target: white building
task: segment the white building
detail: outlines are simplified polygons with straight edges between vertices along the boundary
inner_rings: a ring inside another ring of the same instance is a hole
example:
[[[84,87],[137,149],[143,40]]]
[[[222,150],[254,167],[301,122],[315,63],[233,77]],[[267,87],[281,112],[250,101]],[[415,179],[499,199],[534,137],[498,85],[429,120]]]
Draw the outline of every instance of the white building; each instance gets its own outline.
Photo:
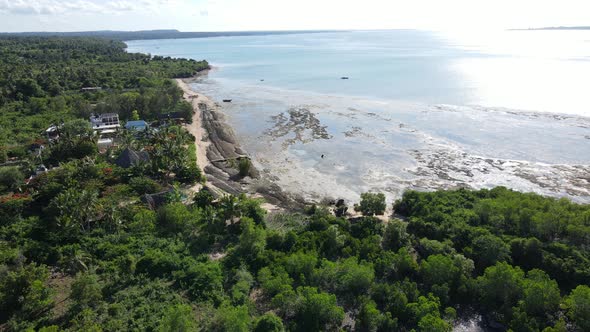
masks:
[[[97,142],[97,146],[99,150],[106,149],[114,145],[117,135],[117,130],[115,129],[106,129],[101,131],[100,130],[99,138]]]
[[[105,113],[98,115],[92,115],[90,118],[91,125],[93,130],[101,132],[105,130],[115,130],[120,128],[119,116],[115,113]]]
[[[59,129],[57,126],[53,125],[50,127],[45,131],[48,141],[51,142],[55,141],[59,139]]]

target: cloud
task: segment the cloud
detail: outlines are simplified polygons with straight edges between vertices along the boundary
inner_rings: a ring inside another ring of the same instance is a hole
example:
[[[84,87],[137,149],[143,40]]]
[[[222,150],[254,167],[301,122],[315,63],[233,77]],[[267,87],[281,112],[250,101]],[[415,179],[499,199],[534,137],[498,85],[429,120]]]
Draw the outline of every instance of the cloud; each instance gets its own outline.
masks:
[[[0,12],[17,15],[56,15],[72,13],[116,14],[121,12],[157,8],[158,6],[165,5],[171,2],[170,0],[143,0],[139,1],[117,0],[96,1],[86,0],[72,0],[68,1],[48,0],[0,0]]]
[[[471,30],[475,29],[550,26],[557,25],[587,25],[590,5],[588,0],[562,0],[558,3],[554,0],[498,0],[494,1],[480,0],[363,0],[360,6],[358,1],[343,0],[0,0],[0,30],[8,31],[23,30],[50,30],[54,31],[77,30],[114,29],[130,30],[172,27],[187,31],[305,29],[381,29],[394,28]]]
[[[4,0],[0,2],[0,11],[7,13],[25,15],[47,13],[51,13],[55,12],[56,8],[50,4],[47,4],[33,1],[29,2],[21,0]]]

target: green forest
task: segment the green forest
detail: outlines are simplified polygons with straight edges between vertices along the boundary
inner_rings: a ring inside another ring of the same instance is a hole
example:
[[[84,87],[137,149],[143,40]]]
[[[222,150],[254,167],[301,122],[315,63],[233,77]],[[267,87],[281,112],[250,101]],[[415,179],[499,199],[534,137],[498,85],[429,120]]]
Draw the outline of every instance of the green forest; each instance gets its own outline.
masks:
[[[590,206],[502,188],[427,192],[407,191],[397,202],[386,202],[384,194],[363,193],[355,217],[322,205],[308,205],[304,210],[268,214],[261,206],[262,201],[245,196],[215,196],[206,186],[206,181],[197,166],[194,139],[183,127],[170,121],[155,131],[122,134],[120,145],[100,152],[87,120],[91,113],[117,112],[123,121],[139,118],[151,122],[168,113],[179,112],[190,122],[193,110],[171,78],[190,77],[209,67],[207,62],[127,53],[123,42],[102,39],[63,37],[0,37],[0,290],[0,331],[425,331],[451,331],[456,322],[479,314],[489,327],[498,331],[590,331]],[[146,152],[141,162],[126,165],[119,162],[130,150]],[[61,136],[58,142],[46,142],[45,128],[60,124]],[[195,195],[186,195],[186,187],[205,184]],[[382,217],[387,205],[393,204],[394,216]],[[34,174],[39,164],[48,166],[50,170]],[[101,87],[89,92],[82,88]]]

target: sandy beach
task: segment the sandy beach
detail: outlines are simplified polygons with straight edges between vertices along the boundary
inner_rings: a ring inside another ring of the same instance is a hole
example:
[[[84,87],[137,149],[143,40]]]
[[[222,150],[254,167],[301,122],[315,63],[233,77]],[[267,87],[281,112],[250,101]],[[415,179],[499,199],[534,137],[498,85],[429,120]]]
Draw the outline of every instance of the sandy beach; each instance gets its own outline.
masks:
[[[248,157],[247,153],[241,148],[233,130],[226,122],[220,106],[206,95],[193,91],[189,85],[191,80],[176,79],[176,83],[183,90],[184,98],[193,106],[194,114],[191,123],[184,126],[195,138],[195,143],[197,150],[197,163],[207,180],[206,186],[212,190],[218,195],[231,194],[236,195],[244,193],[254,198],[261,198],[265,201],[261,206],[270,212],[281,211],[285,208],[294,209],[300,209],[304,204],[303,200],[298,197],[288,195],[276,184],[260,175],[257,169],[252,165],[249,176],[241,177],[234,162],[239,158]]]
[[[356,202],[364,191],[385,192],[388,202],[400,198],[405,190],[432,190],[462,188],[482,189],[498,186],[560,198],[565,197],[581,203],[590,203],[590,159],[588,101],[581,85],[565,76],[577,78],[589,68],[585,62],[575,60],[581,53],[573,49],[558,60],[547,54],[500,56],[488,48],[495,44],[497,39],[458,44],[433,33],[411,31],[352,32],[345,35],[355,42],[342,49],[340,34],[317,39],[312,36],[292,36],[287,48],[282,38],[253,38],[251,48],[240,42],[216,43],[220,40],[138,42],[129,44],[130,50],[167,56],[182,55],[196,59],[205,58],[221,66],[198,78],[184,81],[198,94],[203,94],[219,104],[220,116],[226,115],[227,122],[236,132],[241,148],[251,156],[262,177],[269,179],[288,193],[302,196],[307,201],[319,202],[326,197]],[[521,71],[512,86],[489,68],[514,72],[526,67],[541,75],[547,68],[536,61],[540,57],[552,64],[551,73],[563,74],[563,81],[541,81]],[[392,39],[404,47],[403,57],[391,57],[399,48],[390,49]],[[519,34],[507,32],[501,34],[527,43],[532,41]],[[343,61],[345,54],[354,60],[353,64]],[[220,103],[224,99],[233,99],[232,103]],[[349,76],[350,80],[340,80],[341,76]],[[527,93],[513,93],[523,88]],[[535,46],[546,47],[546,42]]]
[[[215,107],[213,101],[209,98],[201,94],[197,94],[196,92],[192,91],[185,81],[181,79],[176,79],[176,82],[183,91],[185,99],[190,102],[193,107],[194,111],[192,120],[192,124],[186,126],[186,128],[195,138],[195,144],[197,148],[197,163],[202,172],[204,172],[206,167],[210,164],[206,154],[207,149],[209,145],[209,141],[207,139],[206,133],[202,125],[201,113],[199,110],[199,104],[204,104],[211,108]]]
[[[236,195],[245,191],[242,185],[236,176],[237,170],[232,169],[224,160],[230,160],[243,154],[239,148],[231,128],[224,123],[221,118],[221,114],[216,114],[219,107],[211,98],[194,91],[189,86],[191,80],[176,79],[176,82],[183,91],[183,97],[193,106],[193,114],[192,123],[184,126],[195,138],[195,143],[197,151],[197,164],[207,179],[207,186],[219,195],[228,194],[232,194]]]

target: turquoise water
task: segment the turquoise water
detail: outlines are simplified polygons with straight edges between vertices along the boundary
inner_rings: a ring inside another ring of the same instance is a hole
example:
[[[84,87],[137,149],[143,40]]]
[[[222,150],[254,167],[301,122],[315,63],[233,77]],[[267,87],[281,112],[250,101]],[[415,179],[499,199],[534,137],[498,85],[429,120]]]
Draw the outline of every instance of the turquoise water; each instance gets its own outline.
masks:
[[[128,42],[129,50],[168,56],[206,59],[216,68],[193,84],[193,88],[220,102],[243,144],[260,168],[286,189],[316,199],[335,194],[354,201],[362,191],[373,190],[384,191],[393,199],[407,188],[430,189],[464,186],[479,188],[500,185],[586,202],[590,201],[590,102],[587,91],[590,81],[590,31],[508,31],[480,34],[448,34],[420,31],[402,30],[398,31],[367,31],[276,36],[232,37]],[[225,98],[234,99],[230,105],[221,103]]]
[[[367,31],[277,36],[231,37],[186,40],[134,41],[128,43],[130,51],[141,51],[170,56],[206,59],[222,69],[213,76],[218,79],[228,79],[250,84],[264,79],[264,85],[289,89],[324,93],[461,105],[476,105],[586,115],[590,115],[590,100],[587,96],[587,87],[590,83],[590,31],[511,31],[472,35],[460,35],[408,30],[391,31]],[[342,76],[351,77],[348,81],[338,80]]]

